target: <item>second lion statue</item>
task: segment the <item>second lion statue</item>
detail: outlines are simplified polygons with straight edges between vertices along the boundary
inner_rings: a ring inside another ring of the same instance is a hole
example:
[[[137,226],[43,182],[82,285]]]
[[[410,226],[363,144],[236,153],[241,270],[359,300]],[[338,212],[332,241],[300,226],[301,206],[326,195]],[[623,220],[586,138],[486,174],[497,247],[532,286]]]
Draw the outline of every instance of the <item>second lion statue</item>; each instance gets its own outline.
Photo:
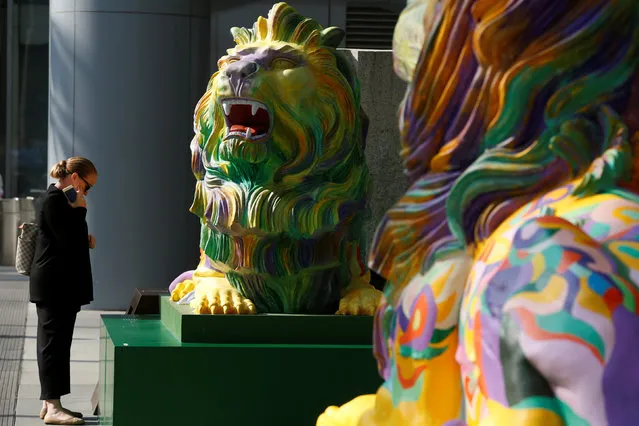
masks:
[[[259,17],[251,29],[231,28],[236,46],[218,61],[218,68],[196,108],[194,119],[195,135],[191,143],[193,172],[197,180],[192,212],[201,218],[201,257],[198,269],[179,275],[170,286],[172,300],[190,303],[196,313],[288,313],[373,315],[382,293],[369,284],[369,274],[362,261],[363,220],[366,211],[369,175],[364,156],[367,119],[360,107],[359,84],[353,62],[337,47],[345,35],[342,29],[334,27],[323,29],[316,21],[302,16],[285,2],[273,5],[267,18]]]
[[[395,71],[407,84],[407,92],[398,112],[403,161],[411,187],[381,220],[370,251],[369,268],[388,280],[375,318],[374,353],[383,383],[374,394],[362,395],[342,405],[329,407],[317,421],[316,426],[636,426],[639,412],[639,366],[634,345],[639,339],[639,3],[635,0],[550,0],[411,0],[401,16],[394,32]]]

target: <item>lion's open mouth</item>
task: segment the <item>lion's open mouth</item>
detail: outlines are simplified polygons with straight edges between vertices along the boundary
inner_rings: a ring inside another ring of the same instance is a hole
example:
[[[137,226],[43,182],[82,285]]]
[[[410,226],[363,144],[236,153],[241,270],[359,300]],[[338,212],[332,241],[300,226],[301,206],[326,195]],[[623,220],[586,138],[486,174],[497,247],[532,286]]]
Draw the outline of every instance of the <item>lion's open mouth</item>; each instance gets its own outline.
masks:
[[[224,112],[227,128],[227,137],[233,136],[245,138],[246,140],[257,141],[264,139],[269,135],[271,125],[269,112],[265,104],[258,101],[245,99],[223,99],[221,102]]]

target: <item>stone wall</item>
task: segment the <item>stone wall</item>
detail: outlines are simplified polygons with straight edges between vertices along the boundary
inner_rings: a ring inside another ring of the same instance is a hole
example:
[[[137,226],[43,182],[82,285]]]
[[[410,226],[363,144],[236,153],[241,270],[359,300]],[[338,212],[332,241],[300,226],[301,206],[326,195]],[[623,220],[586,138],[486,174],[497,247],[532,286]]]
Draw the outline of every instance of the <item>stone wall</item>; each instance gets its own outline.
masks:
[[[370,247],[376,227],[385,213],[407,189],[407,182],[400,157],[400,146],[398,126],[398,108],[406,90],[406,83],[401,80],[394,74],[392,52],[388,50],[351,50],[350,51],[355,59],[360,80],[361,96],[361,104],[370,121],[367,140],[366,157],[372,181],[372,191],[370,199],[371,216],[366,225],[366,247]]]

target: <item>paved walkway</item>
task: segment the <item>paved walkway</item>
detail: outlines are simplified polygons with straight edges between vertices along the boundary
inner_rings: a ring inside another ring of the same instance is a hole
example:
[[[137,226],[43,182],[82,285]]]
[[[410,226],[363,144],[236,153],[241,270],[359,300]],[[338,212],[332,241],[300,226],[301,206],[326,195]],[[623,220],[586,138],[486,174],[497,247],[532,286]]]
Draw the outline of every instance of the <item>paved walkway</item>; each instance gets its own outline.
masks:
[[[16,398],[18,391],[25,334],[28,300],[28,283],[26,279],[12,272],[10,268],[0,267],[0,426],[13,426],[15,421]]]
[[[16,274],[12,268],[0,266],[0,426],[34,426],[44,424],[39,418],[41,403],[39,396],[40,391],[36,358],[36,329],[37,319],[35,305],[28,303],[28,280]],[[98,425],[98,419],[92,415],[91,399],[98,379],[98,366],[100,317],[103,312],[95,311],[80,311],[76,323],[71,354],[71,394],[63,397],[62,402],[69,409],[83,412],[88,425]]]

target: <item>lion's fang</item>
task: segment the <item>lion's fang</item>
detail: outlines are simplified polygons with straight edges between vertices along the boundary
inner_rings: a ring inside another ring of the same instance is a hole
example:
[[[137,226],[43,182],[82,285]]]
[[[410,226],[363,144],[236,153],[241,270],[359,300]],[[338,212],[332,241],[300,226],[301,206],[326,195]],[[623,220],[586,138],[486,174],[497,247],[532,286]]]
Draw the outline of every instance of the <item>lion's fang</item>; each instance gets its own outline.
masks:
[[[226,115],[228,116],[230,112],[231,106],[229,103],[222,103],[222,104],[225,114]]]
[[[251,137],[251,132],[249,128],[247,128],[246,131],[245,138],[248,139]]]
[[[256,104],[254,102],[251,106],[251,112],[252,116],[255,116],[259,108],[260,107]]]

